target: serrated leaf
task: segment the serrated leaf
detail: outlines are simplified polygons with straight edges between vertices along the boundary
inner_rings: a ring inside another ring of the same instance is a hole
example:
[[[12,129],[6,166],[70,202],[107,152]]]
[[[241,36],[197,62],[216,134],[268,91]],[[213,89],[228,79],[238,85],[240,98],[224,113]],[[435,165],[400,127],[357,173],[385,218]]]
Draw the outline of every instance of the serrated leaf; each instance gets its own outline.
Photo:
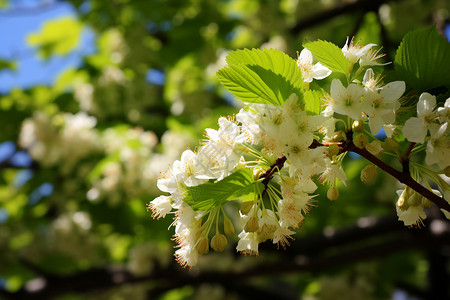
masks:
[[[244,102],[282,105],[293,92],[300,96],[304,85],[302,78],[301,71],[294,60],[284,53],[275,49],[265,49],[261,50],[257,49],[245,49],[230,52],[227,57],[227,66],[217,71],[217,75],[220,82],[236,97]]]
[[[262,184],[254,180],[253,172],[248,169],[242,169],[216,182],[208,182],[198,186],[188,187],[183,200],[191,206],[195,210],[208,211],[215,207],[222,205],[228,201],[239,199],[243,201],[249,201],[254,200],[255,194],[255,189],[257,186]]]
[[[338,72],[347,75],[349,74],[349,69],[351,62],[346,58],[342,52],[341,48],[330,42],[326,41],[319,40],[312,42],[307,42],[303,44],[303,47],[311,51],[314,57],[320,62],[334,72]]]
[[[437,33],[437,29],[433,26],[423,30],[414,30],[405,35],[396,53],[395,62],[395,69],[399,78],[404,81],[412,88],[419,93],[438,87],[450,85],[450,43]]]

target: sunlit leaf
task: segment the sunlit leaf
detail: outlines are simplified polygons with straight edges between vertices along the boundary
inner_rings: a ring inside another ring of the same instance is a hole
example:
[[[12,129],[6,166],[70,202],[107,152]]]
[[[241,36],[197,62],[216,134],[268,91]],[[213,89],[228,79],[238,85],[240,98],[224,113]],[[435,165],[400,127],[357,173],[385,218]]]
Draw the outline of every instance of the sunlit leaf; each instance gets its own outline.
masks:
[[[79,45],[83,24],[79,21],[70,17],[65,17],[49,21],[45,23],[39,32],[31,34],[27,36],[27,43],[31,46],[37,47],[39,55],[46,59],[53,55],[65,55],[74,50]]]
[[[349,73],[349,69],[351,62],[346,58],[342,52],[341,48],[330,42],[326,41],[319,40],[312,42],[307,42],[303,44],[303,47],[311,51],[314,57],[320,62],[324,65],[328,67],[331,71],[336,72],[342,73],[346,75]]]
[[[219,80],[231,93],[239,99],[245,102],[279,105],[283,104],[292,93],[300,94],[303,87],[303,82],[300,70],[295,61],[284,53],[274,49],[252,50],[244,49],[230,52],[227,58],[228,65],[217,72]]]
[[[403,80],[418,93],[438,87],[450,85],[450,43],[437,33],[435,26],[426,29],[413,31],[406,34],[397,50],[395,61],[395,69],[400,80]]]
[[[190,205],[195,210],[207,211],[215,207],[222,205],[228,201],[234,200],[249,201],[254,200],[255,195],[254,191],[257,186],[262,184],[255,181],[252,171],[248,169],[241,169],[220,181],[214,182],[208,182],[198,186],[187,187],[187,191],[183,200]]]

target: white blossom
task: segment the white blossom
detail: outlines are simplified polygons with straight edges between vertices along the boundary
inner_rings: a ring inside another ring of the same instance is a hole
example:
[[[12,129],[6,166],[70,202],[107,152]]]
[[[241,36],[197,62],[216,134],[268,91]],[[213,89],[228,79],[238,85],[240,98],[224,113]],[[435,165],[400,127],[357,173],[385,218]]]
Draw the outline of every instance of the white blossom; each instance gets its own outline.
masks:
[[[312,52],[305,48],[301,51],[297,61],[297,65],[301,68],[302,75],[304,82],[310,82],[314,79],[320,80],[325,78],[331,74],[331,70],[324,66],[319,62],[313,65],[313,57]]]
[[[338,79],[333,79],[330,90],[331,98],[328,102],[328,105],[323,114],[327,117],[332,116],[333,112],[343,115],[347,115],[353,119],[358,120],[362,117],[362,106],[361,101],[364,90],[356,84],[352,83],[346,88],[343,86],[342,82]]]
[[[436,106],[436,97],[428,93],[422,93],[419,98],[417,105],[417,117],[412,117],[406,121],[403,130],[403,134],[405,138],[411,142],[420,143],[424,143],[426,135],[428,131],[437,131],[437,126],[434,122],[438,117],[434,109]]]
[[[352,38],[349,44],[349,40],[348,36],[346,42],[342,50],[342,51],[345,56],[350,62],[354,64],[355,63],[363,56],[367,54],[368,52],[373,46],[377,46],[376,44],[372,44],[372,43],[365,46],[360,46],[358,41],[355,45]]]
[[[449,153],[450,145],[448,122],[443,124],[439,127],[438,131],[432,134],[427,144],[426,153],[426,157],[425,162],[429,165],[436,163],[441,169],[445,169],[448,166],[450,166],[450,157]]]

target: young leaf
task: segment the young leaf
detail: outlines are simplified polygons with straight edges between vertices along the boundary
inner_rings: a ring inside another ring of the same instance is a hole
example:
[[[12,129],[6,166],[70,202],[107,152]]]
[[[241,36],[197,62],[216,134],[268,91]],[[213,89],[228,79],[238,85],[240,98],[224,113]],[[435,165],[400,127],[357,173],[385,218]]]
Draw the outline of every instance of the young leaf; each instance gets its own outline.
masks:
[[[343,55],[341,48],[330,42],[326,41],[319,40],[317,41],[304,43],[303,47],[311,51],[314,57],[320,62],[334,72],[338,72],[347,75],[349,74],[349,68],[351,64],[349,60]]]
[[[222,205],[228,201],[239,199],[243,201],[250,201],[254,200],[255,194],[254,192],[257,184],[262,184],[258,182],[255,182],[252,171],[244,168],[224,178],[223,180],[215,182],[208,182],[198,186],[188,187],[183,200],[191,206],[195,210],[207,211],[215,207]]]
[[[403,80],[418,93],[438,87],[450,85],[450,43],[438,34],[434,26],[421,30],[414,30],[405,35],[396,53],[394,64],[399,79]]]
[[[230,52],[227,57],[227,66],[217,71],[217,75],[220,82],[235,96],[244,102],[282,105],[292,93],[296,93],[299,97],[303,88],[303,82],[300,70],[294,60],[281,51],[274,49],[252,50],[246,49]]]

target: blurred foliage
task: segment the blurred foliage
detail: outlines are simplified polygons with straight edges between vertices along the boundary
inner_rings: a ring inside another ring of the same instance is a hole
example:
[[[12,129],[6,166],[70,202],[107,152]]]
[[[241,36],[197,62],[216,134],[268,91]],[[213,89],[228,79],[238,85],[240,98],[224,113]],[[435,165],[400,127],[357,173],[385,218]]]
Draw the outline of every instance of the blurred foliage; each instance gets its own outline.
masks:
[[[82,291],[68,288],[55,299],[147,299],[149,290],[161,288],[159,299],[244,299],[226,289],[226,284],[193,284],[166,291],[159,284],[157,276],[150,276],[157,268],[172,270],[176,276],[189,272],[173,266],[170,218],[156,222],[145,210],[145,205],[159,194],[155,181],[187,147],[195,149],[205,127],[216,127],[218,116],[233,114],[241,104],[220,85],[214,73],[223,66],[226,52],[240,48],[272,47],[284,51],[293,58],[304,42],[322,39],[343,46],[347,36],[355,35],[364,43],[373,42],[384,46],[388,59],[393,60],[395,51],[406,32],[437,24],[439,31],[448,20],[450,4],[443,0],[389,1],[383,4],[360,0],[358,6],[350,9],[353,2],[337,0],[283,0],[279,1],[229,0],[84,1],[70,0],[78,14],[69,17],[50,19],[39,29],[29,32],[27,41],[37,56],[46,59],[68,55],[81,45],[84,32],[91,31],[96,35],[96,52],[83,58],[82,64],[63,73],[49,86],[35,86],[28,89],[14,89],[0,97],[0,142],[15,141],[17,150],[0,162],[0,294],[0,299],[25,299],[18,293],[48,288],[39,284],[39,278],[56,278],[100,269],[121,268],[146,280],[117,283]],[[286,293],[305,299],[390,299],[397,282],[424,288],[428,263],[420,251],[411,250],[406,252],[332,269],[328,272],[299,272],[275,278],[262,276],[250,283],[254,286],[276,288],[286,285]],[[375,182],[362,188],[358,172],[367,162],[355,159],[346,161],[348,181],[339,200],[332,202],[323,197],[315,198],[319,207],[313,210],[298,234],[300,238],[352,225],[365,216],[384,216],[393,212],[397,182],[379,173]],[[206,255],[192,271],[241,269],[283,259],[283,252],[272,253],[261,250],[261,258],[235,258],[232,245],[225,254]],[[0,1],[3,17],[26,17],[26,12],[12,4],[16,1]],[[20,67],[12,57],[0,59],[0,72],[11,72]],[[17,165],[18,149],[25,149],[32,158],[31,164]],[[36,6],[28,9],[37,13],[59,3],[51,0],[41,8],[38,0]],[[340,7],[350,7],[335,16],[329,14]],[[325,188],[319,194],[326,195]]]

